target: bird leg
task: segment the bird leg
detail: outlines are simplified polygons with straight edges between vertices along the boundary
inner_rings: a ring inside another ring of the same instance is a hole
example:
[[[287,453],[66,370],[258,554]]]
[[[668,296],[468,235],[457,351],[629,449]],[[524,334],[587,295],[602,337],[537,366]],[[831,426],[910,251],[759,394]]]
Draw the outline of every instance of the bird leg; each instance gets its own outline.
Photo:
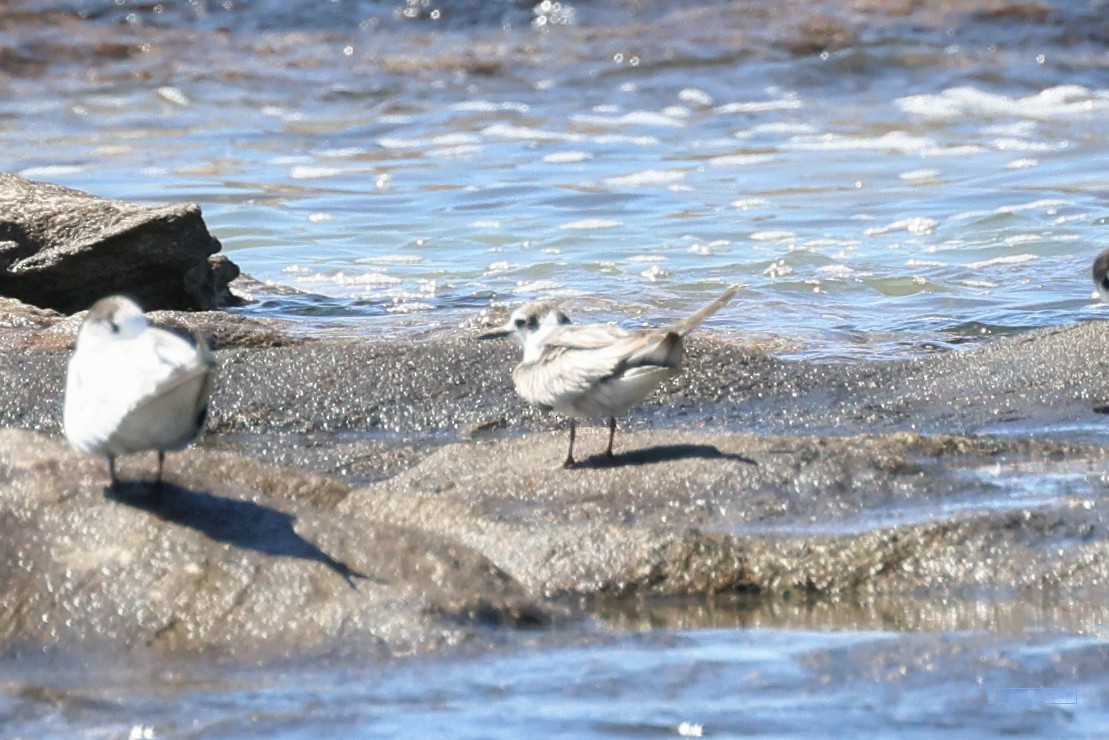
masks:
[[[162,482],[163,469],[165,456],[165,452],[162,450],[158,450],[158,468],[155,483],[160,486]]]
[[[115,464],[115,455],[108,455],[110,478],[110,488],[115,489],[119,486],[119,481],[116,475]]]
[[[563,464],[563,467],[568,469],[575,467],[575,462],[573,458],[573,446],[575,438],[576,426],[575,418],[571,418],[569,429],[570,433],[569,440],[569,447],[567,456]]]
[[[610,459],[614,457],[613,452],[613,442],[617,424],[615,416],[610,416],[608,425],[610,433],[608,441],[608,445],[605,453],[606,457]]]

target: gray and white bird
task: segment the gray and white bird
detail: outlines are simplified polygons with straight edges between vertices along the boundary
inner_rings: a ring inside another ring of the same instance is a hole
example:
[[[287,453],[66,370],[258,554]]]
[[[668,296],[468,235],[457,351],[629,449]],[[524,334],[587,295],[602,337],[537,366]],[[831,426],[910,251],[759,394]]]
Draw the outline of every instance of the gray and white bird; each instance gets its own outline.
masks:
[[[1097,297],[1104,302],[1109,303],[1109,249],[1105,249],[1096,257],[1092,267],[1092,277],[1095,287]]]
[[[506,323],[480,335],[484,339],[513,336],[523,348],[523,359],[512,372],[513,383],[520,396],[530,403],[553,410],[570,418],[570,441],[564,467],[574,467],[573,449],[577,418],[608,417],[609,437],[605,455],[611,459],[617,417],[642,401],[661,383],[679,372],[683,356],[683,338],[732,299],[741,286],[733,285],[715,300],[688,318],[668,329],[628,330],[605,324],[576,325],[554,304],[542,302],[528,303],[513,311]]]
[[[159,458],[156,482],[161,483],[165,451],[182,449],[194,440],[206,421],[209,397],[216,369],[216,361],[201,338],[191,342],[175,333],[151,326],[139,306],[124,296],[109,296],[93,304],[78,333],[76,347],[69,362],[66,382],[63,423],[65,437],[74,448],[87,453],[107,456],[113,489],[118,483],[115,470],[116,456],[156,449]]]

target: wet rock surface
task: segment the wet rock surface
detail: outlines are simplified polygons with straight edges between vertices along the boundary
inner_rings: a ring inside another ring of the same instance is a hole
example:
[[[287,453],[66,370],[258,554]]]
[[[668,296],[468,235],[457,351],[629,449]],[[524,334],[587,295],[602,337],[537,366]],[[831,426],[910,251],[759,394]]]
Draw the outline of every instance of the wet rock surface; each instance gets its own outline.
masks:
[[[210,310],[238,304],[227,285],[239,275],[238,267],[219,252],[222,245],[208,233],[198,205],[144,206],[102,198],[55,185],[31,181],[4,172],[0,175],[0,295],[67,314],[86,309],[100,298],[115,293],[129,294],[146,309]]]
[[[1069,444],[905,434],[835,437],[688,434],[669,431],[628,435],[623,453],[610,463],[597,455],[581,469],[559,470],[564,441],[560,435],[535,435],[519,441],[458,445],[442,450],[419,466],[378,486],[350,493],[338,506],[338,510],[439,533],[484,553],[531,590],[548,596],[636,592],[672,595],[739,590],[786,592],[959,592],[976,587],[1105,588],[1109,556],[1106,528],[1109,505],[1097,492],[1105,456],[1101,448]],[[1033,468],[1038,476],[1064,475],[1067,482],[1022,499],[1013,494],[1021,476]],[[581,441],[603,445],[603,432]]]
[[[0,613],[0,638],[6,651],[36,646],[58,649],[80,645],[84,650],[149,648],[168,653],[203,653],[242,659],[284,655],[290,648],[302,655],[421,651],[465,639],[468,624],[545,622],[546,611],[496,566],[465,546],[414,530],[346,521],[311,504],[342,495],[342,484],[215,453],[190,453],[174,459],[175,474],[162,489],[144,482],[138,457],[122,468],[127,482],[117,490],[105,490],[103,462],[73,454],[60,441],[11,430],[0,433],[0,474],[2,478],[4,591]]]
[[[0,424],[28,429],[0,434],[4,549],[7,572],[0,637],[7,652],[38,646],[109,644],[163,652],[253,656],[371,651],[393,654],[500,640],[489,625],[535,626],[582,614],[582,599],[748,594],[755,598],[863,598],[930,595],[957,600],[992,592],[1014,600],[1045,592],[1105,604],[1109,566],[1106,458],[1096,407],[1108,396],[1104,327],[1089,323],[995,340],[976,349],[896,362],[812,363],[777,359],[754,347],[694,335],[684,373],[622,424],[615,461],[600,459],[606,430],[586,426],[577,440],[581,469],[561,469],[567,437],[561,420],[527,407],[513,394],[508,376],[517,351],[509,345],[438,336],[415,342],[307,340],[289,335],[277,324],[246,325],[244,318],[220,314],[162,315],[164,322],[208,322],[221,362],[210,431],[197,448],[168,457],[166,491],[135,483],[106,494],[104,463],[71,452],[58,437],[66,351],[79,320],[11,304],[2,315],[9,348],[1,353]],[[152,461],[137,455],[122,462],[125,479],[152,475]],[[19,339],[53,334],[57,341]]]

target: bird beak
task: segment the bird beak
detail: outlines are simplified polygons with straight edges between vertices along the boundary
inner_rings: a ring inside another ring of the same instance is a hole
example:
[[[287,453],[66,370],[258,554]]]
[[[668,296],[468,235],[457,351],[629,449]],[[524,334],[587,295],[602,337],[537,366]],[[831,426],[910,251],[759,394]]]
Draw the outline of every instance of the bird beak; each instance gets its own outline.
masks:
[[[501,338],[509,336],[514,333],[514,328],[512,324],[507,323],[478,335],[478,339],[492,339]]]

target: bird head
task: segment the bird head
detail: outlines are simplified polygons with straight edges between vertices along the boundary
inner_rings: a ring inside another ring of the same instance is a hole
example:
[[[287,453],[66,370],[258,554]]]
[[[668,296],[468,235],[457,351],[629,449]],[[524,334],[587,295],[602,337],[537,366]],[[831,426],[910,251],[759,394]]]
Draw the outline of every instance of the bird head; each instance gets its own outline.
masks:
[[[125,296],[115,295],[98,300],[90,309],[78,333],[78,342],[84,344],[97,343],[114,339],[128,339],[136,337],[147,328],[148,322],[140,307],[133,301]]]
[[[505,323],[479,335],[479,339],[501,338],[511,336],[524,348],[540,342],[558,327],[572,323],[569,318],[556,304],[545,302],[531,302],[521,306],[513,311]]]

